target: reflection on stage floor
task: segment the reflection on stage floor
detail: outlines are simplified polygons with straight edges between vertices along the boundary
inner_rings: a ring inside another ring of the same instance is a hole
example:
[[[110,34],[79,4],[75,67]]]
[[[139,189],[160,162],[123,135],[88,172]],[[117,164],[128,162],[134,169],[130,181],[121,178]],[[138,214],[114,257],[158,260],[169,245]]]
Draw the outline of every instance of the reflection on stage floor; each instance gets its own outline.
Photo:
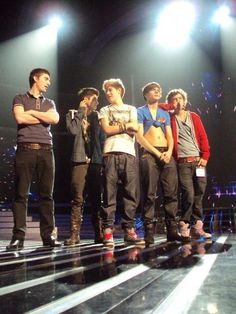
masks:
[[[121,238],[117,238],[115,248],[111,250],[106,249],[100,244],[95,244],[91,240],[84,240],[78,245],[72,247],[50,248],[41,246],[41,242],[26,240],[24,249],[17,252],[6,252],[5,247],[8,241],[4,240],[0,241],[0,303],[1,313],[120,313],[124,311],[131,313],[235,313],[236,277],[234,270],[235,266],[236,246],[236,234],[222,234],[214,237],[214,241],[197,241],[185,244],[166,242],[164,235],[156,237],[155,245],[149,248],[130,246],[125,246]]]

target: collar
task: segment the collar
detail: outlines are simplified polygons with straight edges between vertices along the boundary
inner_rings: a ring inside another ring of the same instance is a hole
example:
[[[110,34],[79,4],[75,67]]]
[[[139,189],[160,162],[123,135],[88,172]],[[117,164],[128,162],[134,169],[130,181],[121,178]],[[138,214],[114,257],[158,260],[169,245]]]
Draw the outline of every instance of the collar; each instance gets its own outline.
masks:
[[[37,98],[43,99],[44,98],[43,94],[40,94],[40,96],[38,98],[33,95],[28,91],[27,91],[26,95],[30,98],[39,99]]]

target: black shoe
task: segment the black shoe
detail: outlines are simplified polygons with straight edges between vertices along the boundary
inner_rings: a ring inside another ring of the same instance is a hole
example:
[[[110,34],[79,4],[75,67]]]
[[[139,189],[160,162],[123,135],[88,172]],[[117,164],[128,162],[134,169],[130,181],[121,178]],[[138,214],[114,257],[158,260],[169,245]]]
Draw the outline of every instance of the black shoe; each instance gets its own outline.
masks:
[[[22,239],[17,239],[13,238],[9,244],[10,245],[6,246],[6,250],[9,251],[13,251],[22,249],[24,246],[24,240]]]
[[[57,241],[53,236],[49,236],[48,238],[44,238],[43,241],[43,245],[45,246],[56,247],[60,247],[62,245],[61,242]]]
[[[188,242],[187,238],[186,241],[185,241],[184,237],[180,236],[182,235],[177,232],[167,232],[167,241],[170,242],[176,242],[174,241],[181,242]]]

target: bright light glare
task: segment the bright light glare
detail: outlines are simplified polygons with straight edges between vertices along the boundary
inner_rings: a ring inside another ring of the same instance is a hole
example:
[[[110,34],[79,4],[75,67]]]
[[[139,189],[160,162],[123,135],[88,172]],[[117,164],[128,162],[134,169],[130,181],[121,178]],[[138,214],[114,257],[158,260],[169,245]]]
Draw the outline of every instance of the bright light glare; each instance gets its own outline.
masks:
[[[222,26],[227,26],[229,24],[230,18],[230,11],[229,7],[225,6],[221,6],[215,13],[213,17],[213,22]]]
[[[179,46],[185,43],[191,30],[195,20],[195,10],[194,6],[190,3],[186,1],[175,1],[165,8],[158,22],[156,37],[159,43],[169,48],[175,46],[173,47]]]
[[[62,20],[57,16],[55,16],[51,18],[50,17],[49,24],[53,29],[58,30],[62,25]]]

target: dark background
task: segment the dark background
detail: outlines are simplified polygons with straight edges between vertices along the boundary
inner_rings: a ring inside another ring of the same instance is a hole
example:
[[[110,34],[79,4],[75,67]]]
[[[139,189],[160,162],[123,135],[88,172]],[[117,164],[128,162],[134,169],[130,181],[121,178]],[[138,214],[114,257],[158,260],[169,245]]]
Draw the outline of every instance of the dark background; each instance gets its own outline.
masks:
[[[189,109],[198,113],[202,119],[209,137],[211,148],[211,157],[208,167],[209,180],[206,200],[209,206],[215,202],[230,203],[235,201],[236,185],[236,141],[235,136],[236,126],[235,121],[236,109],[236,62],[235,58],[236,44],[236,31],[235,20],[229,29],[222,30],[211,22],[211,16],[222,1],[205,0],[191,1],[196,5],[197,17],[190,41],[185,47],[178,49],[170,42],[168,47],[162,47],[154,41],[154,31],[159,14],[168,1],[131,0],[37,1],[3,1],[1,3],[0,17],[1,21],[0,36],[0,92],[1,106],[0,129],[0,202],[6,203],[11,201],[13,194],[13,182],[14,178],[13,165],[16,128],[11,112],[11,102],[16,93],[25,92],[28,88],[28,72],[35,67],[47,66],[52,73],[52,86],[47,95],[56,100],[61,119],[59,124],[53,128],[56,164],[55,199],[57,203],[66,203],[70,201],[70,159],[72,140],[65,130],[65,115],[69,109],[78,107],[77,92],[81,87],[93,86],[101,90],[100,106],[107,105],[101,87],[104,80],[113,77],[122,79],[126,87],[125,102],[138,106],[144,104],[140,88],[149,81],[156,81],[161,84],[163,91],[163,102],[168,91],[173,88],[182,88],[187,91],[189,99]],[[20,40],[23,36],[44,26],[51,13],[59,13],[63,18],[64,26],[58,34],[57,49],[55,55],[57,62],[51,70],[50,63],[53,56],[42,52],[46,43],[41,43],[37,49],[30,52],[34,43],[31,39],[26,43]],[[229,1],[233,21],[236,15],[236,1]],[[35,197],[33,192],[31,199]]]

